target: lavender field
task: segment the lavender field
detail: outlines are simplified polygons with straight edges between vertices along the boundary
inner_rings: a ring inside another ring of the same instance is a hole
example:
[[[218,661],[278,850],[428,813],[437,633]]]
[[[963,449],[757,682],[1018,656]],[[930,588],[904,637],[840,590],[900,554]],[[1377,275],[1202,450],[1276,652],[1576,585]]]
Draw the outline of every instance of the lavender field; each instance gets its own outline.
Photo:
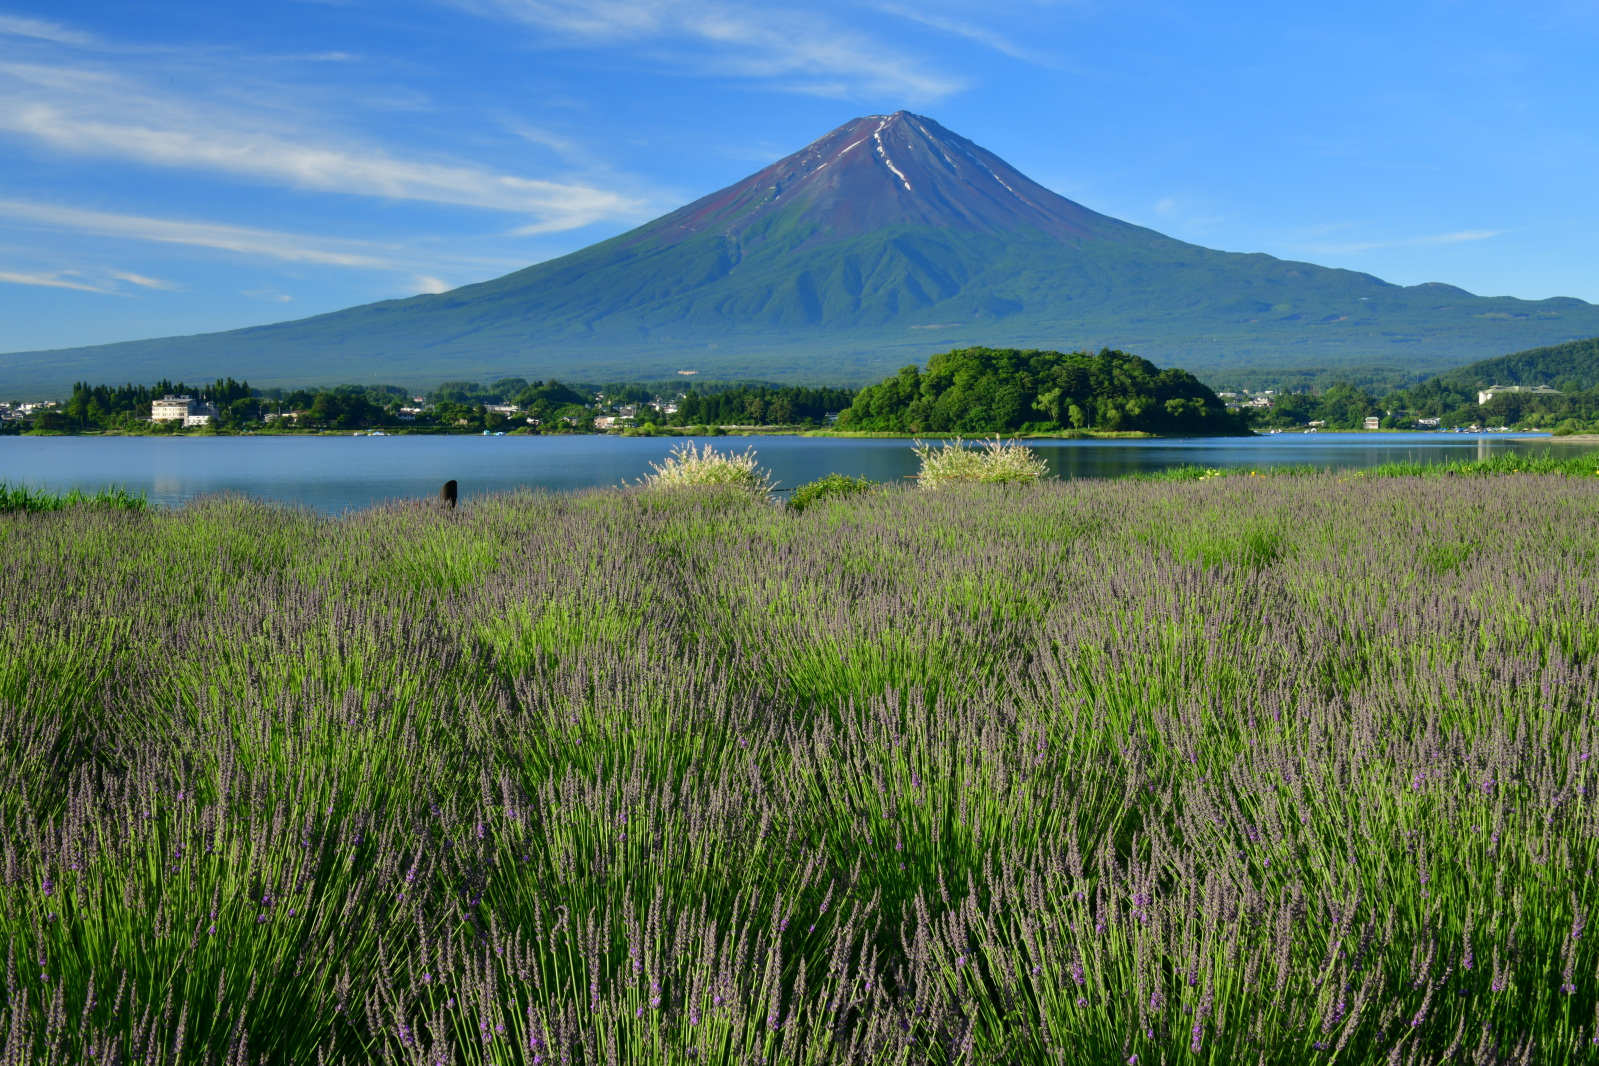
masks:
[[[228,497],[146,512],[80,507],[0,516],[0,934],[8,950],[0,1012],[0,1064],[511,1063],[1560,1063],[1598,1060],[1595,852],[1599,834],[1599,477],[1360,477],[1315,474],[938,491],[883,490],[789,511],[724,493],[624,491],[485,497],[452,512],[401,504],[335,518]]]

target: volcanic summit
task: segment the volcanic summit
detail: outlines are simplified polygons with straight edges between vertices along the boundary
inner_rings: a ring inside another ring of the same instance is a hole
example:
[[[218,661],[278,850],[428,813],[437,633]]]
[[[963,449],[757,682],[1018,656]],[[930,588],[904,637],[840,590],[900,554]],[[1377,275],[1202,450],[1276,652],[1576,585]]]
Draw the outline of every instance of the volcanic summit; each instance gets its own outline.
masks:
[[[817,240],[862,236],[887,227],[933,227],[993,235],[1035,230],[1066,240],[1095,237],[1097,224],[1121,225],[1040,186],[995,155],[922,116],[901,112],[857,119],[748,178],[674,212],[638,232],[668,241],[705,233],[737,240],[760,231],[761,222],[798,210],[814,227]]]

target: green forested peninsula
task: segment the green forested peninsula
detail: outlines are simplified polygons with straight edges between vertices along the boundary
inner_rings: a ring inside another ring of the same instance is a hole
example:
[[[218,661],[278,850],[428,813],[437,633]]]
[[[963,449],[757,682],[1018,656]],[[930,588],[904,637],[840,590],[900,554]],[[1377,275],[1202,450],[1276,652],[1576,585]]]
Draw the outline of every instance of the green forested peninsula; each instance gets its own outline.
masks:
[[[1248,433],[1244,420],[1228,411],[1221,400],[1191,374],[1179,369],[1161,369],[1141,357],[1105,348],[1100,353],[978,348],[968,348],[932,356],[925,371],[911,365],[879,384],[864,389],[838,420],[839,428],[866,431],[928,433],[1055,432],[1075,430],[1215,435]]]

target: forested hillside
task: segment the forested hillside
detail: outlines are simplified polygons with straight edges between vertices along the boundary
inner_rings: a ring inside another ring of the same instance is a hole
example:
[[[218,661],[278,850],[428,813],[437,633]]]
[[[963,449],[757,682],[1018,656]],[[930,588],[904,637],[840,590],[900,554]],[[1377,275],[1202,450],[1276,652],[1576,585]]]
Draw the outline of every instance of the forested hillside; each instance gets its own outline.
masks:
[[[1494,385],[1543,385],[1580,390],[1599,385],[1599,336],[1552,346],[1535,348],[1473,363],[1438,375],[1444,383],[1467,389],[1474,389]]]

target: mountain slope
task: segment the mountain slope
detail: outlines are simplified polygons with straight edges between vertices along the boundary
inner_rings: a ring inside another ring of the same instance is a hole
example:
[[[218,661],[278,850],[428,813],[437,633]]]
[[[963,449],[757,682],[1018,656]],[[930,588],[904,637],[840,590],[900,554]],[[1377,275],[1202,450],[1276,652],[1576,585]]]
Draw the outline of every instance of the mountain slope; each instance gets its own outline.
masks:
[[[1599,308],[1570,298],[1536,301],[1478,297],[1448,285],[1394,286],[1367,274],[1202,248],[1099,214],[1036,184],[984,149],[923,117],[901,112],[855,120],[766,169],[626,234],[494,280],[445,293],[377,303],[295,322],[218,334],[0,356],[0,384],[232,374],[258,382],[427,381],[508,374],[585,378],[661,377],[683,368],[724,376],[865,381],[955,346],[1117,347],[1196,370],[1252,366],[1380,364],[1429,371],[1480,356],[1599,334]]]

